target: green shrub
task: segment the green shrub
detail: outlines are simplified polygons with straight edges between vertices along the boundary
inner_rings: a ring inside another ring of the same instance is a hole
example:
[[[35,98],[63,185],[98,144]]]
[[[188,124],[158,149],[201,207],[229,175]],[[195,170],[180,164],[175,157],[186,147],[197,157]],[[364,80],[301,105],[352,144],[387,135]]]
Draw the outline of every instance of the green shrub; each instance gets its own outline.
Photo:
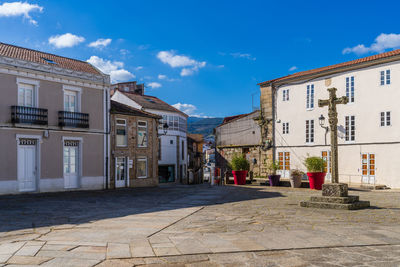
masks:
[[[250,167],[250,165],[246,158],[242,155],[241,154],[237,154],[235,155],[234,155],[231,161],[230,166],[233,171],[242,171],[246,170],[248,171]]]
[[[290,172],[292,177],[302,177],[304,174],[304,172],[298,169],[292,169]]]
[[[272,175],[276,175],[276,171],[279,170],[280,167],[279,162],[279,161],[272,161],[268,164],[267,168],[270,174]]]
[[[325,162],[322,157],[318,157],[314,156],[312,157],[307,157],[304,162],[308,172],[323,172],[324,170]]]

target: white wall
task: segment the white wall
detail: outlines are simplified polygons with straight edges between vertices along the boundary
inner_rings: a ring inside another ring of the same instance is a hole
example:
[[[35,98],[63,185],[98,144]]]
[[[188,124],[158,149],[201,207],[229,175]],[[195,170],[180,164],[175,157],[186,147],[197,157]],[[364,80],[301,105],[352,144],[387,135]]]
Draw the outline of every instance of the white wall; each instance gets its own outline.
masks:
[[[329,97],[324,78],[331,78],[331,87],[337,87],[337,97],[346,96],[346,77],[354,76],[355,82],[355,102],[337,106],[338,114],[338,126],[344,128],[345,124],[345,116],[355,115],[355,142],[345,142],[343,134],[339,134],[339,165],[340,181],[346,181],[350,175],[353,181],[361,181],[361,153],[376,153],[376,184],[383,184],[395,188],[400,188],[400,180],[397,176],[399,165],[397,161],[400,144],[400,62],[394,62],[335,75],[293,85],[285,85],[277,89],[276,105],[277,109],[276,119],[280,119],[281,123],[276,123],[276,139],[277,151],[291,151],[291,168],[297,167],[305,169],[302,163],[307,154],[320,156],[322,151],[330,148],[324,145],[325,130],[320,127],[318,118],[322,113],[326,119],[325,125],[328,125],[327,107],[318,108],[318,99],[325,99]],[[306,88],[307,84],[314,84],[315,95],[314,100],[314,107],[311,111],[306,109]],[[314,143],[306,145],[305,120],[314,119]],[[388,69],[391,71],[391,84],[380,86],[380,71]],[[380,112],[391,111],[391,126],[380,127]],[[290,89],[290,101],[282,101],[282,89]],[[282,122],[289,122],[289,134],[282,134]],[[330,135],[328,132],[327,140],[329,146]]]

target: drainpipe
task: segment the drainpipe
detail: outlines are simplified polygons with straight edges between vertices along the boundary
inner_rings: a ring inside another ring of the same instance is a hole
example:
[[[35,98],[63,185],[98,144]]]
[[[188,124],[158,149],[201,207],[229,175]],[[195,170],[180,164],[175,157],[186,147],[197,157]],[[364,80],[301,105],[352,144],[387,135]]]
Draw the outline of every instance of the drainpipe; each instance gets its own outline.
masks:
[[[109,189],[109,157],[110,153],[109,148],[109,136],[110,132],[109,127],[109,118],[110,114],[109,101],[109,88],[105,90],[105,103],[106,111],[105,109],[106,115],[106,140],[106,163],[106,189]],[[104,87],[104,77],[103,79],[103,89]]]
[[[276,124],[275,126],[276,120],[276,115],[275,96],[275,87],[273,83],[271,85],[271,89],[272,107],[272,154],[273,152],[272,159],[274,163],[276,160],[276,144],[275,130]]]

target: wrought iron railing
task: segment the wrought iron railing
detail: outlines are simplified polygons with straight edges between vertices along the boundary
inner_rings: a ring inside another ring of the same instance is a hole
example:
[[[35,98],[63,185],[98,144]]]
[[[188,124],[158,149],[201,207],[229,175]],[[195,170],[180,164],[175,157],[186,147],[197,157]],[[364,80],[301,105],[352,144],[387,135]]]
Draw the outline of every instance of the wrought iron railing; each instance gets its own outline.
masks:
[[[89,114],[76,112],[63,111],[59,111],[58,115],[59,119],[59,126],[62,127],[87,128],[89,128]]]
[[[31,107],[21,106],[11,106],[11,122],[14,123],[24,123],[28,124],[47,125],[48,123],[48,111],[47,109]]]

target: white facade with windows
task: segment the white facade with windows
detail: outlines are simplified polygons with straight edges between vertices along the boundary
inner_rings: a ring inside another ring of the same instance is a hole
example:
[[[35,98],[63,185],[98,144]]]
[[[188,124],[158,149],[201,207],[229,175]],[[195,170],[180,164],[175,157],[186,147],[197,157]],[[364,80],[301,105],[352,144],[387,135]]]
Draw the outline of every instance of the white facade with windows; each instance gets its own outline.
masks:
[[[327,107],[318,108],[318,99],[329,99],[327,88],[332,87],[337,87],[337,97],[345,96],[349,97],[349,103],[337,105],[338,117],[339,172],[339,181],[343,182],[385,185],[392,188],[400,188],[399,168],[400,132],[400,107],[398,103],[400,98],[400,56],[397,60],[391,59],[391,62],[375,62],[364,67],[348,67],[348,71],[342,67],[340,71],[327,70],[325,75],[320,72],[313,75],[305,74],[304,77],[280,82],[275,81],[260,83],[261,87],[274,88],[275,96],[275,112],[274,116],[275,130],[275,158],[280,161],[281,167],[280,173],[285,177],[289,177],[288,169],[298,168],[306,171],[303,162],[307,155],[323,157],[326,161],[330,163],[330,132],[325,136],[325,129],[320,126],[319,118],[322,114],[325,118],[325,126],[329,126]],[[330,179],[330,167],[326,167],[328,174],[326,178]],[[290,99],[286,96],[290,90]],[[290,133],[286,124],[290,124]]]

